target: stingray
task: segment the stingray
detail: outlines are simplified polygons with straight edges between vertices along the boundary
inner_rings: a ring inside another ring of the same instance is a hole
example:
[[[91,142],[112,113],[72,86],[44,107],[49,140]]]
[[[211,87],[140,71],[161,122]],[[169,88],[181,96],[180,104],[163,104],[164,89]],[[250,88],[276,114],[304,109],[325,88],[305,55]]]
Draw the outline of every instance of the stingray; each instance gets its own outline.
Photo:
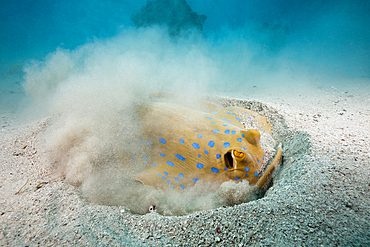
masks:
[[[168,101],[163,102],[159,101],[151,103],[140,109],[140,115],[143,125],[143,130],[149,152],[143,152],[142,157],[146,164],[143,170],[136,176],[136,180],[145,185],[164,190],[186,190],[198,184],[213,184],[218,186],[227,181],[243,182],[261,189],[266,188],[270,184],[273,172],[280,162],[282,157],[282,147],[281,143],[277,145],[277,150],[274,158],[269,161],[260,144],[261,135],[271,135],[271,126],[265,117],[256,112],[239,107],[230,107],[224,108],[214,104],[206,102],[196,103],[196,107],[191,107]],[[248,130],[246,126],[254,126]]]

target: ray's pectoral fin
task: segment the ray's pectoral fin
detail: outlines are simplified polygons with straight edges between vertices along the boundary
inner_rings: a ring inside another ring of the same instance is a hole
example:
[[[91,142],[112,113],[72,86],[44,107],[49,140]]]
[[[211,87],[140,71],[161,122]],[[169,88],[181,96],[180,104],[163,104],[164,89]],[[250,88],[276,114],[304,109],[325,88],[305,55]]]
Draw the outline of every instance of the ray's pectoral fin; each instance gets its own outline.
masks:
[[[175,95],[170,93],[164,92],[159,92],[151,94],[149,96],[150,99],[155,99],[153,100],[160,99],[174,99],[175,97]]]
[[[145,185],[143,181],[137,178],[134,180],[142,185]]]
[[[281,142],[278,146],[278,148],[275,157],[272,162],[269,166],[265,171],[261,178],[258,181],[256,185],[258,188],[263,189],[267,187],[270,182],[272,178],[272,175],[277,166],[281,163],[282,157],[282,144]]]
[[[157,177],[159,178],[153,170],[147,169],[136,175],[135,180],[139,182],[144,185],[155,186],[158,181]]]

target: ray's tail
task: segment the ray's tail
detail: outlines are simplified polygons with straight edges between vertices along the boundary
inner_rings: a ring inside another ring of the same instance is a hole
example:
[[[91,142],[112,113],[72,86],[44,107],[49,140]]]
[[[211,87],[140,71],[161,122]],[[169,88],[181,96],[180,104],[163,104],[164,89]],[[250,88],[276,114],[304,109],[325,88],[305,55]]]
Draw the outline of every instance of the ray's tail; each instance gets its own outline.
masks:
[[[279,145],[274,159],[270,165],[266,170],[262,176],[258,181],[256,185],[258,188],[262,189],[267,187],[267,186],[270,182],[272,178],[272,175],[277,166],[281,163],[282,157],[282,143],[279,144]]]

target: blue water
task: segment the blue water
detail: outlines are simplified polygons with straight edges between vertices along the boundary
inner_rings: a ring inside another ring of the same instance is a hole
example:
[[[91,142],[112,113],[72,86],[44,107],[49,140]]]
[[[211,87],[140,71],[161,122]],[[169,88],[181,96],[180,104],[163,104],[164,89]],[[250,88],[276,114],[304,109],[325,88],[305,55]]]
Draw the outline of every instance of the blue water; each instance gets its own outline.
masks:
[[[146,1],[68,1],[45,0],[27,1],[17,0],[15,1],[1,1],[0,6],[0,18],[1,52],[2,63],[9,61],[20,61],[26,59],[37,58],[41,58],[58,47],[72,49],[89,41],[95,38],[104,38],[113,36],[126,27],[132,25],[129,18],[131,13],[140,7]]]
[[[190,83],[201,85],[204,91],[216,89],[223,91],[243,90],[242,86],[265,82],[276,83],[274,78],[289,78],[301,75],[316,77],[333,75],[347,77],[370,78],[370,2],[358,0],[316,0],[312,1],[274,0],[249,1],[233,0],[187,0],[193,11],[207,16],[203,29],[203,36],[175,42],[159,34],[162,38],[154,37],[152,33],[144,34],[136,31],[130,16],[146,4],[146,0],[128,1],[108,0],[70,1],[43,0],[29,1],[15,0],[0,2],[0,72],[1,84],[3,88],[14,81],[28,85],[27,94],[35,96],[35,91],[45,91],[43,95],[50,94],[50,84],[59,84],[51,79],[40,79],[43,75],[61,73],[67,65],[62,68],[56,68],[61,56],[67,57],[74,66],[73,71],[67,71],[63,78],[75,73],[76,65],[87,70],[85,59],[99,61],[98,49],[106,49],[105,55],[110,53],[109,61],[117,60],[127,62],[126,58],[122,60],[118,55],[133,53],[133,57],[140,58],[143,51],[151,54],[152,62],[143,65],[141,59],[129,62],[152,72],[150,81],[175,81],[182,77],[178,84]],[[30,69],[30,63],[41,60],[45,66],[42,71],[41,67]],[[176,71],[176,75],[163,76],[165,70]],[[112,67],[112,64],[101,62],[98,67]],[[184,69],[170,67],[168,61],[173,64]],[[15,75],[20,79],[4,80]],[[166,90],[166,86],[157,86],[158,90]],[[62,51],[63,55],[54,56],[56,51]],[[87,47],[100,42],[100,47]],[[20,88],[8,89],[17,93]],[[115,43],[115,47],[110,47],[107,43]],[[189,65],[179,65],[186,60]],[[131,75],[142,74],[139,70]],[[71,55],[73,52],[86,55]],[[112,71],[109,76],[116,74]],[[195,55],[190,57],[192,51]]]
[[[336,70],[358,76],[370,76],[370,20],[369,16],[370,9],[368,1],[339,0],[317,0],[313,1],[273,0],[252,1],[232,0],[188,0],[189,5],[199,14],[204,14],[208,17],[204,26],[204,32],[214,37],[221,38],[226,29],[231,32],[247,27],[256,28],[253,32],[249,30],[244,34],[244,38],[263,45],[254,48],[274,53],[288,47],[292,51],[291,58],[318,66],[325,65]],[[114,37],[123,30],[134,26],[129,17],[132,13],[137,12],[146,0],[128,1],[108,0],[70,1],[43,0],[30,1],[15,0],[0,2],[0,54],[2,67],[17,63],[21,63],[29,59],[42,59],[45,55],[59,47],[73,49],[95,39]],[[278,30],[280,25],[289,31]]]

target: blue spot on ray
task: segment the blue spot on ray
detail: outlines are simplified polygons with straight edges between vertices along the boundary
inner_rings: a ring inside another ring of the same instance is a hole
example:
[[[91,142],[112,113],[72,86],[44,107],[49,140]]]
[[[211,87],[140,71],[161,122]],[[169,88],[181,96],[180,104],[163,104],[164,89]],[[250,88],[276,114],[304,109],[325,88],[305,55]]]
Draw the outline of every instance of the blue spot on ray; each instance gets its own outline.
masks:
[[[201,156],[202,155],[198,154],[198,157],[201,158]]]
[[[242,142],[242,139],[241,138],[237,138],[238,143],[239,142]]]
[[[242,147],[239,147],[243,150],[246,151],[246,148]]]
[[[234,179],[235,181],[239,181],[240,178],[239,177],[235,177]]]
[[[181,189],[185,189],[186,187],[184,185],[180,184]]]
[[[218,169],[214,167],[212,167],[211,170],[213,173],[219,173],[219,169]]]
[[[175,154],[175,155],[179,160],[184,161],[185,161],[185,158],[179,154]]]
[[[168,172],[164,172],[164,173],[167,177],[169,174]]]
[[[230,132],[230,130],[228,129],[227,130],[226,129],[224,133],[226,134],[229,134]]]
[[[169,184],[171,184],[171,181],[169,180],[166,182]]]
[[[212,131],[214,132],[212,133],[219,133],[221,131],[217,129],[216,129]]]
[[[184,140],[183,139],[179,139],[179,143],[183,144],[184,142]]]
[[[197,143],[194,143],[192,144],[193,148],[199,149],[200,147],[201,146]]]
[[[145,154],[142,158],[145,160],[148,158],[147,154],[146,156]]]
[[[184,176],[184,174],[183,173],[179,173],[179,177],[183,178]]]
[[[237,131],[233,130],[230,132],[234,135],[237,133],[235,132]]]
[[[255,177],[258,177],[260,175],[258,174],[260,173],[256,172],[254,173]]]
[[[245,167],[245,171],[249,172],[247,171],[251,170],[247,167]]]
[[[162,179],[165,180],[167,178],[164,176],[162,176]]]
[[[165,157],[167,155],[164,153],[160,153],[161,158],[162,157]]]
[[[200,180],[196,178],[193,178],[193,181],[196,183]]]
[[[151,165],[151,167],[156,167],[157,165],[158,164],[155,164]]]
[[[174,178],[176,179],[174,180],[179,181],[179,178],[177,177]]]
[[[159,138],[159,142],[163,144],[166,144],[166,140],[162,138]]]
[[[147,144],[150,146],[152,146],[152,142],[149,140],[148,139]]]
[[[221,157],[221,155],[220,154],[216,154],[216,159],[220,159]]]
[[[203,169],[204,167],[204,165],[200,163],[197,163],[196,166],[198,169]]]
[[[201,138],[204,136],[200,134],[196,137]]]
[[[230,146],[230,143],[229,142],[225,142],[223,145],[224,148],[226,148]]]
[[[217,122],[215,121],[210,122],[213,124],[214,124]]]
[[[174,167],[176,165],[170,161],[166,161],[167,165]]]
[[[236,116],[236,120],[241,121],[241,118],[237,117]]]
[[[212,147],[210,148],[214,147],[215,144],[214,141],[210,140],[212,141],[209,141],[208,146]]]
[[[211,120],[212,120],[212,118],[207,116],[206,119]]]
[[[206,150],[204,151],[207,156],[209,154],[208,150],[204,149]]]

